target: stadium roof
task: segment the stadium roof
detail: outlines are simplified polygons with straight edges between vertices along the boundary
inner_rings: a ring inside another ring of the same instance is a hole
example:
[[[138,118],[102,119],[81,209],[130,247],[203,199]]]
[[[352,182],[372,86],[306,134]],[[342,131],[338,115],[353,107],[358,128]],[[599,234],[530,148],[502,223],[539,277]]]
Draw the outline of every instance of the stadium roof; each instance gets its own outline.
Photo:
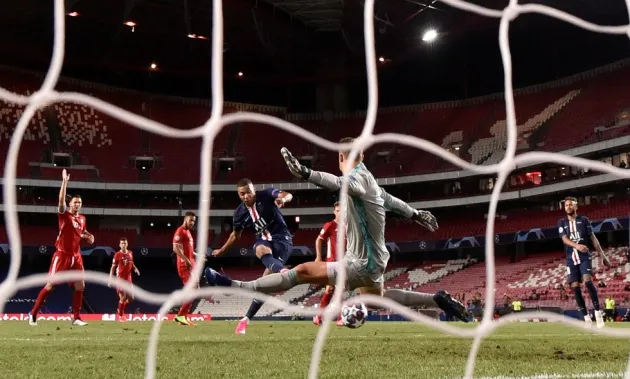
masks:
[[[363,0],[223,0],[225,42],[224,47],[225,75],[241,71],[245,72],[244,78],[271,81],[319,80],[325,75],[338,77],[364,75]],[[200,78],[206,87],[210,64],[210,42],[212,26],[212,5],[210,0],[113,0],[105,1],[65,0],[67,13],[78,12],[76,17],[66,16],[66,75],[79,71],[104,70],[117,73],[148,72],[151,62],[157,62],[159,71],[176,76]],[[442,50],[461,50],[462,45],[490,45],[496,49],[497,20],[462,11],[435,0],[375,0],[375,29],[377,54],[387,57],[393,65],[416,60],[432,48],[422,45],[420,34],[430,26],[439,30]],[[52,13],[53,1],[22,0],[4,3],[0,18],[0,44],[3,48],[0,64],[46,69],[52,48],[53,24]],[[560,8],[592,21],[618,25],[628,22],[624,0],[609,0],[604,2],[548,0],[522,1],[537,2]],[[524,21],[516,20],[513,32],[530,28],[558,27],[558,23],[541,16],[526,16]],[[502,9],[508,4],[508,0],[468,0],[494,9]],[[473,55],[469,59],[497,59],[483,54]],[[483,35],[483,40],[467,41],[476,32]],[[339,70],[322,69],[322,61],[325,67],[344,67]],[[485,64],[471,64],[476,71]],[[134,21],[135,27],[124,25],[128,21]],[[546,43],[558,45],[555,40]],[[539,17],[533,25],[533,17]]]

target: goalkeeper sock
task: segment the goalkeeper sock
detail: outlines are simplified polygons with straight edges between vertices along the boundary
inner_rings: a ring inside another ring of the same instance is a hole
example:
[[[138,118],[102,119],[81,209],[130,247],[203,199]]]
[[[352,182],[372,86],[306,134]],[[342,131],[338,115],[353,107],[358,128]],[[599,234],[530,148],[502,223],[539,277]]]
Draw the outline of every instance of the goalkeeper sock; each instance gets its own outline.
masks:
[[[231,286],[243,288],[267,294],[284,291],[294,287],[302,282],[298,277],[295,268],[281,273],[268,275],[252,281],[242,282],[244,281],[231,280]]]
[[[578,287],[572,287],[578,307],[578,309],[584,316],[588,315],[584,298],[583,299],[582,291],[580,286],[576,286]]]
[[[389,289],[384,292],[383,296],[390,299],[395,301],[405,306],[416,306],[437,307],[437,305],[433,299],[433,295],[429,294],[416,292],[412,291],[407,291],[395,289]]]
[[[599,301],[598,292],[593,282],[589,280],[585,282],[585,285],[588,291],[595,311],[599,311],[600,309],[600,305]]]

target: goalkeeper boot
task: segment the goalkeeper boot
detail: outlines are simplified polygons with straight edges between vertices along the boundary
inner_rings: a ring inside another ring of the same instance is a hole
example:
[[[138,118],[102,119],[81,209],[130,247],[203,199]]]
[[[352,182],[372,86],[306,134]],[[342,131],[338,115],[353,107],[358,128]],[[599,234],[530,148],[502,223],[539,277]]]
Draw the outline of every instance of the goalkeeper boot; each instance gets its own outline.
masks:
[[[460,320],[465,322],[469,322],[469,314],[464,305],[460,302],[452,297],[447,291],[441,290],[434,295],[433,299],[438,306],[445,312],[447,316],[454,316]]]

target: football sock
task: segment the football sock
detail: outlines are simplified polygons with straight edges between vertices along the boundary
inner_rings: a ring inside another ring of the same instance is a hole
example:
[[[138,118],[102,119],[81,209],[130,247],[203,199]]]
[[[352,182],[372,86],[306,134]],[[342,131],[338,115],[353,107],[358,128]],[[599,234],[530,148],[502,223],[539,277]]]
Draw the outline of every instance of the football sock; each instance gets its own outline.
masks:
[[[123,314],[124,303],[121,299],[118,304],[117,313],[118,316],[122,316]]]
[[[319,306],[320,309],[324,309],[330,302],[331,299],[333,295],[333,293],[324,293],[321,298]]]
[[[251,320],[256,314],[260,309],[263,306],[264,302],[256,299],[254,299],[251,304],[246,314],[246,317]]]
[[[598,292],[593,282],[589,280],[585,282],[585,285],[588,291],[595,311],[599,311],[600,310],[600,306],[599,301]]]
[[[578,287],[572,287],[578,307],[578,310],[585,316],[587,316],[587,312],[584,297],[583,299],[582,291],[580,286],[576,286]]]
[[[261,257],[261,260],[264,266],[274,273],[277,273],[284,268],[284,264],[279,260],[275,258],[274,258],[272,254],[266,254]]]
[[[273,274],[262,277],[255,280],[246,282],[234,280],[229,280],[230,284],[226,278],[219,274],[216,276],[222,278],[222,280],[217,280],[218,284],[221,286],[231,285],[233,287],[238,287],[247,289],[267,294],[283,291],[287,290],[303,282],[298,277],[295,268],[282,273]]]
[[[73,315],[75,319],[79,319],[80,317],[80,312],[82,304],[83,294],[84,290],[75,290],[73,296],[72,306],[73,310]]]
[[[390,299],[395,301],[405,306],[419,306],[436,307],[437,305],[433,299],[433,295],[424,293],[394,289],[390,289],[385,291],[383,296]]]
[[[44,303],[49,293],[45,286],[39,293],[34,306],[31,312],[32,316],[36,316],[39,310]]]
[[[192,305],[192,304],[190,301],[189,303],[185,303],[181,306],[177,316],[187,316],[189,312]]]

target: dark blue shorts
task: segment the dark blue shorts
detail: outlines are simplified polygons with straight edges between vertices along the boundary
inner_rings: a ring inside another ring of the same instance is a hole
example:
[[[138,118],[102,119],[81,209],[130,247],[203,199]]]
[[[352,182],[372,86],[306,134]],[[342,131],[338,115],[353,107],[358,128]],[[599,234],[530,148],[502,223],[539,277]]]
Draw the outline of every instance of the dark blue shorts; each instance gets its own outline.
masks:
[[[292,241],[278,240],[267,241],[263,240],[257,240],[253,246],[255,252],[257,246],[262,245],[267,247],[271,249],[273,257],[279,260],[285,265],[292,253],[293,248]]]
[[[578,282],[582,282],[582,277],[585,275],[593,275],[592,268],[592,264],[590,259],[584,259],[577,265],[571,264],[567,266],[567,277],[568,283]]]

